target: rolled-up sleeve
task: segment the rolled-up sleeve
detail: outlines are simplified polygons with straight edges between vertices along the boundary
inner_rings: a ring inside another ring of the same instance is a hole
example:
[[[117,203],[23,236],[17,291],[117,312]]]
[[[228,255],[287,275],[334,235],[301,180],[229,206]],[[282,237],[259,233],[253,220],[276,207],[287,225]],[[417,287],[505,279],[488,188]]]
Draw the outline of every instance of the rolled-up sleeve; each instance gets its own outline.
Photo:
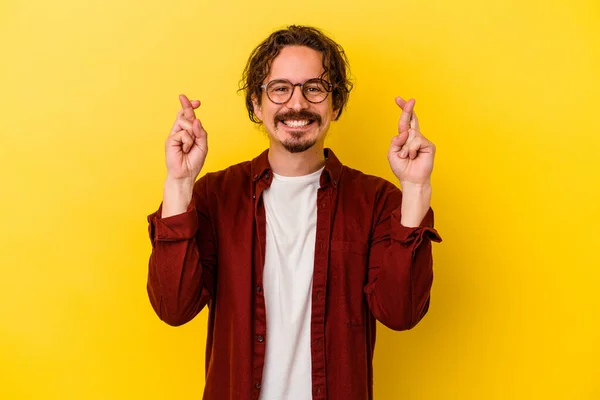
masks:
[[[172,326],[182,325],[194,318],[210,300],[214,294],[216,265],[216,244],[214,238],[214,231],[211,221],[207,197],[207,175],[196,182],[192,199],[185,213],[161,219],[162,204],[156,212],[148,216],[148,229],[152,247],[149,263],[147,287],[148,295],[153,308],[160,319]]]
[[[373,230],[369,253],[368,282],[364,289],[369,308],[377,320],[393,330],[405,330],[413,328],[423,317],[428,310],[433,279],[433,271],[432,242],[441,242],[441,237],[434,228],[434,220],[433,209],[429,209],[420,226],[411,228],[403,226],[401,222],[401,212],[402,192],[391,183],[382,196],[376,213],[378,218]]]

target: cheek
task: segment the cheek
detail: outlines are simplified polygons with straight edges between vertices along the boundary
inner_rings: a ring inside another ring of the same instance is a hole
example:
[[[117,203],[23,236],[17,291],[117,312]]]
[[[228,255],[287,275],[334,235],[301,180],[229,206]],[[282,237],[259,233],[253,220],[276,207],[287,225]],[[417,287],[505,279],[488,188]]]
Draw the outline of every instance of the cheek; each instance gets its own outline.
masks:
[[[273,125],[275,124],[274,119],[274,117],[277,111],[269,108],[270,109],[263,110],[263,118],[264,116],[263,122],[269,125]]]
[[[263,96],[260,106],[256,102],[254,105],[254,112],[257,117],[264,123],[269,121],[270,117],[272,121],[272,110],[270,109],[271,103]]]
[[[328,116],[328,119],[331,120],[335,119],[335,113],[331,99],[329,99],[326,106],[326,112]]]
[[[321,113],[324,122],[326,121],[330,122],[331,121],[335,118],[334,112],[331,106],[325,108],[324,109]]]

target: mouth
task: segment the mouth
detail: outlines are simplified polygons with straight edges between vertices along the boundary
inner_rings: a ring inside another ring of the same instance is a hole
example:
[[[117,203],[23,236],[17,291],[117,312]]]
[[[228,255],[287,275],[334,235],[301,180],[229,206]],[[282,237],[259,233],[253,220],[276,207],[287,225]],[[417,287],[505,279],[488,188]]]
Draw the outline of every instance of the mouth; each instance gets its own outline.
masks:
[[[289,130],[300,131],[309,129],[314,124],[315,120],[313,119],[283,119],[278,122]]]

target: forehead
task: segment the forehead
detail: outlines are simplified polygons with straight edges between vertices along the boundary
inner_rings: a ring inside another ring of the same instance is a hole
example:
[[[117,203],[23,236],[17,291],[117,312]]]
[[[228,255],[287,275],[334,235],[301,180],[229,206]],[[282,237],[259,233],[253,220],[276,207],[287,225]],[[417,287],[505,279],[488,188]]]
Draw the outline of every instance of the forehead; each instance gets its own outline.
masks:
[[[319,77],[324,71],[322,63],[322,54],[319,52],[310,48],[302,46],[289,46],[282,49],[278,55],[273,61],[267,81],[275,79],[287,79],[293,82],[302,82],[308,79]]]

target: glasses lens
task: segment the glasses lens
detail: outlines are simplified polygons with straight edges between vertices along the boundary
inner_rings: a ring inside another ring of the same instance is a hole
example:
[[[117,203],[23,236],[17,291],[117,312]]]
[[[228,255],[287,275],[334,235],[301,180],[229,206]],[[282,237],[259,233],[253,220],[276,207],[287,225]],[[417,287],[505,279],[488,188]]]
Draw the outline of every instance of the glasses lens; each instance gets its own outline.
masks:
[[[284,103],[288,101],[291,96],[293,90],[293,86],[289,82],[285,81],[271,81],[267,87],[267,94],[269,98],[272,101],[276,103]]]
[[[314,102],[320,102],[324,100],[327,96],[329,91],[329,85],[324,81],[320,79],[314,79],[306,82],[303,87],[304,91],[304,94],[309,101]]]

